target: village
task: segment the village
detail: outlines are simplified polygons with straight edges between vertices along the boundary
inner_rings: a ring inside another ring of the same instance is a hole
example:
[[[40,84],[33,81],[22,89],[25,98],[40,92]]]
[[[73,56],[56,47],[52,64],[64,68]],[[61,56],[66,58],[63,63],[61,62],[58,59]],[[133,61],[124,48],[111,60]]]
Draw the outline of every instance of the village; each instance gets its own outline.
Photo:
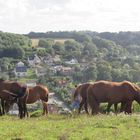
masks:
[[[74,71],[73,65],[79,64],[77,60],[73,58],[70,60],[65,62],[68,66],[56,65],[54,64],[61,61],[60,56],[58,56],[58,55],[53,58],[50,56],[40,58],[40,57],[35,54],[33,55],[28,57],[27,61],[28,65],[28,67],[23,63],[25,62],[20,61],[17,63],[16,63],[13,73],[18,80],[20,79],[27,78],[25,82],[23,83],[27,85],[27,87],[31,88],[37,85],[37,78],[45,76],[47,74],[48,70],[51,71],[52,76],[53,75],[57,75],[57,73],[59,73],[64,76],[71,76],[71,74],[75,72]],[[71,113],[71,108],[65,102],[60,99],[56,93],[49,93],[48,110],[50,114],[56,113],[60,114]],[[42,105],[40,100],[35,103],[30,105],[27,105],[29,111],[34,111],[42,108]],[[15,103],[11,108],[9,112],[10,114],[17,115],[18,113],[18,107]],[[67,85],[67,81],[63,80],[60,79],[58,82],[58,86],[60,87],[65,86]],[[32,71],[35,75],[36,79],[28,79],[28,71]],[[70,93],[71,95],[71,90]],[[50,67],[47,67],[48,66]]]

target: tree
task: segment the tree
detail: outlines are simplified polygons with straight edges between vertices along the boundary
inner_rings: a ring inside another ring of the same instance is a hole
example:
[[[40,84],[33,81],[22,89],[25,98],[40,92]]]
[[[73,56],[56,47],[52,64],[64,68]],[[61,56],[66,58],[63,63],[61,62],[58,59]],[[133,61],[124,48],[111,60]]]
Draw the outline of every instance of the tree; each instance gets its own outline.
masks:
[[[54,40],[52,39],[40,39],[38,45],[40,47],[47,48],[51,48],[54,44]]]
[[[99,62],[97,65],[97,69],[98,73],[97,78],[99,80],[112,80],[111,72],[112,68],[110,64],[106,61],[101,61],[103,62]]]
[[[91,81],[95,81],[97,79],[97,75],[98,73],[96,65],[92,65],[88,67],[83,71],[83,78],[85,82],[88,81],[93,80]]]
[[[66,40],[64,44],[65,46],[65,50],[69,52],[78,51],[83,47],[81,44],[75,41],[71,40],[67,40],[67,42]]]
[[[93,56],[97,53],[97,48],[95,44],[91,42],[84,42],[83,46],[84,45],[83,51],[83,55],[87,55],[92,57]]]
[[[56,54],[63,54],[65,49],[64,50],[64,45],[62,43],[58,42],[57,42],[52,46]]]

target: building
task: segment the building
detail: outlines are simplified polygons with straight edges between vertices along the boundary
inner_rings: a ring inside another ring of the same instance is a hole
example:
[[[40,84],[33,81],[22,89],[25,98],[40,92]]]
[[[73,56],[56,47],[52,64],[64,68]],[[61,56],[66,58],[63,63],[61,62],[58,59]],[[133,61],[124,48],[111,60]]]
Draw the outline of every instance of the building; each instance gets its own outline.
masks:
[[[27,76],[27,68],[24,64],[24,63],[20,61],[20,62],[17,63],[14,70],[14,73],[16,77],[23,77]]]
[[[73,58],[71,60],[67,61],[64,62],[67,64],[74,65],[78,63],[77,59]]]
[[[34,66],[41,63],[41,59],[35,54],[33,55],[28,57],[28,63],[32,66]]]

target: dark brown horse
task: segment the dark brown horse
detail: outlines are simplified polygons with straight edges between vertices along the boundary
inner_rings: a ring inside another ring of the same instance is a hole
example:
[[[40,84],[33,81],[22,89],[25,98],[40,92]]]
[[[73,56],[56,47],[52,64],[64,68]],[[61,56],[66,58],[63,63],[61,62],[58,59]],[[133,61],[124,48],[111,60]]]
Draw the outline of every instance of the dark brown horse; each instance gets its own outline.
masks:
[[[26,102],[27,94],[27,90],[26,86],[24,86],[18,83],[19,82],[8,81],[0,80],[0,93],[1,97],[2,95],[3,90],[7,90],[7,91],[12,93],[16,95],[17,95],[18,102],[19,108],[19,114],[20,118],[24,117],[25,113],[24,114],[24,110],[26,110]]]
[[[128,81],[118,82],[101,81],[97,81],[99,82],[96,82],[92,85],[89,86],[87,95],[88,99],[88,102],[92,110],[92,114],[97,114],[99,111],[99,104],[103,102],[108,102],[111,107],[112,104],[123,103],[125,105],[125,109],[129,112],[131,113],[131,106],[133,101],[136,100],[139,104],[140,102],[140,89],[137,87],[136,89],[136,85]]]
[[[30,104],[34,103],[38,100],[41,100],[42,101],[43,109],[43,114],[45,115],[46,114],[47,116],[48,112],[47,104],[48,100],[49,92],[47,88],[48,87],[46,87],[42,85],[38,85],[32,88],[29,88],[28,91],[28,95],[27,99],[26,104]],[[9,107],[10,108],[8,104],[6,102],[6,107],[7,111]],[[28,117],[28,113],[26,108],[25,113],[26,111],[27,115]]]
[[[16,100],[17,96],[17,95],[10,92],[6,90],[2,90],[4,91],[1,91],[0,96],[1,101],[2,113],[0,109],[1,115],[4,114],[5,114],[5,102],[6,102],[10,105],[12,102]]]

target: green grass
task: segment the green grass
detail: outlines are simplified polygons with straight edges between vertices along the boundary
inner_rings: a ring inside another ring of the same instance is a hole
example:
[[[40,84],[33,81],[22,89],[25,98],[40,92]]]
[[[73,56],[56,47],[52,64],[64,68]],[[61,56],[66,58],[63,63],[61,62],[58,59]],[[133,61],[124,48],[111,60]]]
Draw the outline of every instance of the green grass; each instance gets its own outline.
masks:
[[[116,115],[109,114],[111,115],[105,115],[89,116],[85,115],[75,116],[50,115],[47,117],[42,117],[28,118],[21,120],[17,117],[8,116],[0,117],[0,140],[54,140],[131,140],[131,139],[135,140],[139,140],[140,138],[140,114],[126,115],[122,114]]]

